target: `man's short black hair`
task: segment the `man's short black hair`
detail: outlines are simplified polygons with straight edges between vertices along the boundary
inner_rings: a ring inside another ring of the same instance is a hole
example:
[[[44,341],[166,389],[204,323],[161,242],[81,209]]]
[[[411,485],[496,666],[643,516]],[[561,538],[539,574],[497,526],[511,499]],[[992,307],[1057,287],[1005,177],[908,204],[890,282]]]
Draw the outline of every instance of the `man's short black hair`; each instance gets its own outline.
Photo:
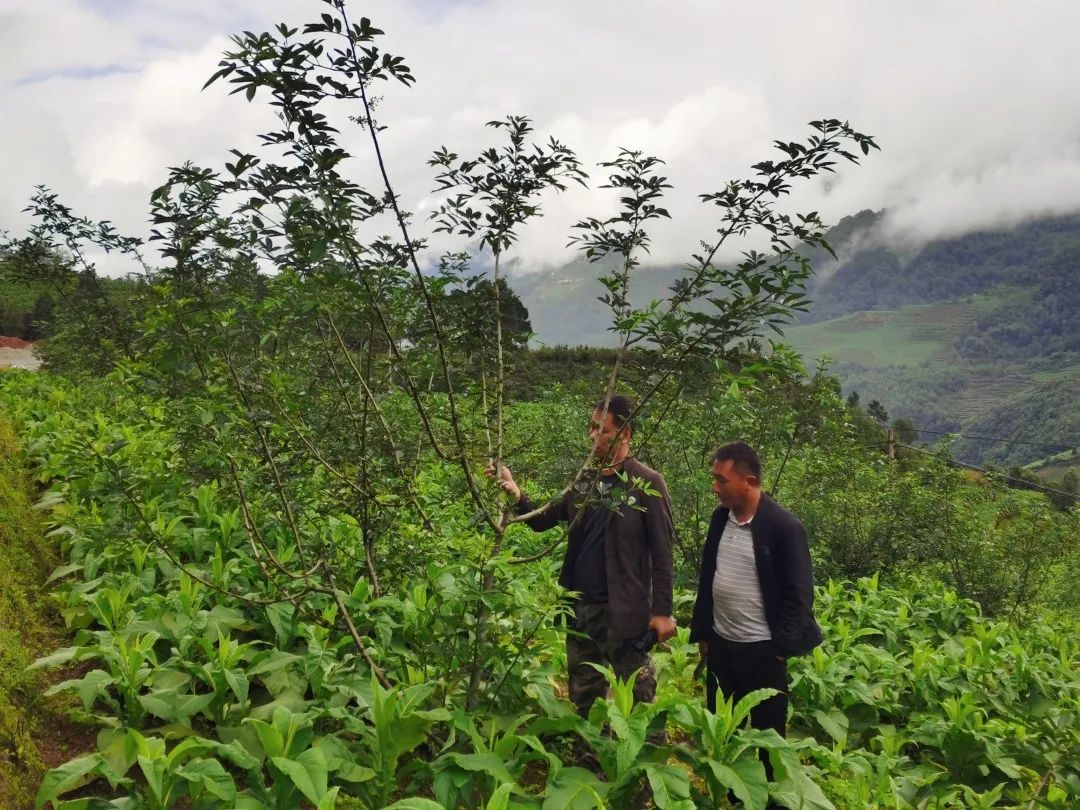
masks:
[[[634,411],[634,402],[624,394],[613,394],[608,402],[607,413],[614,416],[616,426],[620,428],[625,426],[631,434],[635,428],[635,420],[630,417]],[[603,398],[596,402],[594,409],[603,412],[606,400]]]
[[[760,459],[756,451],[744,442],[733,442],[721,446],[713,453],[713,462],[733,460],[736,468],[744,475],[752,474],[761,481],[761,466]]]

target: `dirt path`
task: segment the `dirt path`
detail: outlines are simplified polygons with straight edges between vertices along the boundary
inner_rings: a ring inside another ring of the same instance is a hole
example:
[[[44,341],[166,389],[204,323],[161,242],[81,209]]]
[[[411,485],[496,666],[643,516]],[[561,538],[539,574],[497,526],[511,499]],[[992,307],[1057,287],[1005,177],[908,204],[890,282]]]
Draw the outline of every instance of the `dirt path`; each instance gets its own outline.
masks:
[[[41,366],[41,362],[33,350],[33,344],[29,344],[24,348],[17,348],[0,345],[0,368],[6,367],[36,370]]]

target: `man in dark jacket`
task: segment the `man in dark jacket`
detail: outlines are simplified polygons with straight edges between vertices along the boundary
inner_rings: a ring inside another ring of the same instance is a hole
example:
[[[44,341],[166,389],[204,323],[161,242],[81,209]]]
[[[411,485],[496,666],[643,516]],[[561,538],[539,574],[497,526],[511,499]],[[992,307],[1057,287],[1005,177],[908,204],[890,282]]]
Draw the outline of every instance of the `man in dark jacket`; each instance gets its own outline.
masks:
[[[537,512],[523,521],[535,531],[544,531],[563,521],[568,524],[568,545],[559,581],[562,586],[579,594],[575,602],[574,632],[567,637],[569,696],[583,716],[597,698],[607,695],[607,683],[590,663],[606,665],[624,680],[640,668],[634,691],[636,700],[651,701],[655,695],[655,674],[648,651],[640,643],[651,627],[660,642],[674,636],[675,624],[672,614],[672,524],[670,500],[663,476],[630,456],[633,404],[626,396],[614,395],[609,402],[599,401],[592,414],[589,433],[600,472],[586,477],[585,491],[580,487],[538,512],[517,485],[507,467],[500,468],[501,485],[516,501],[519,515]]]
[[[715,711],[717,690],[736,701],[757,688],[773,688],[781,692],[752,709],[751,723],[754,728],[772,728],[784,736],[788,704],[787,658],[807,653],[822,641],[822,635],[812,613],[813,581],[805,530],[800,521],[761,491],[761,465],[757,453],[743,442],[722,445],[712,457],[713,490],[722,504],[713,514],[703,553],[698,593],[691,626],[691,641],[697,641],[707,665],[707,697],[709,709]]]

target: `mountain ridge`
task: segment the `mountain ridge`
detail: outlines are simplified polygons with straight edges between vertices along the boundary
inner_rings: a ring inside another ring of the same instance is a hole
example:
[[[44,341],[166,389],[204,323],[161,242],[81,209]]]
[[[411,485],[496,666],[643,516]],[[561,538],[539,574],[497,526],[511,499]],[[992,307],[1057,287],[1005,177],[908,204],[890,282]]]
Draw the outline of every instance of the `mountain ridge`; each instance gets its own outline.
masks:
[[[908,417],[927,430],[984,432],[998,423],[1016,432],[1024,420],[1039,422],[1039,405],[1053,399],[1055,390],[1072,391],[1080,376],[1080,213],[1029,220],[1009,228],[977,230],[915,246],[890,245],[884,234],[885,213],[866,210],[841,219],[828,234],[837,259],[820,250],[808,255],[817,272],[808,286],[811,308],[785,329],[782,340],[795,346],[809,363],[826,354],[847,391],[858,390],[865,402],[878,398],[893,417]],[[600,268],[580,260],[561,267],[511,278],[511,283],[528,309],[534,330],[542,344],[612,346],[614,334],[594,325],[610,321],[598,298],[604,290],[595,278]],[[1080,445],[1080,405],[1066,401],[1053,418],[1023,427],[1027,441],[1067,447]],[[957,454],[974,463],[1024,464],[1041,455],[1030,446],[959,441]],[[640,267],[631,284],[631,299],[637,306],[662,296],[684,270],[670,266]]]

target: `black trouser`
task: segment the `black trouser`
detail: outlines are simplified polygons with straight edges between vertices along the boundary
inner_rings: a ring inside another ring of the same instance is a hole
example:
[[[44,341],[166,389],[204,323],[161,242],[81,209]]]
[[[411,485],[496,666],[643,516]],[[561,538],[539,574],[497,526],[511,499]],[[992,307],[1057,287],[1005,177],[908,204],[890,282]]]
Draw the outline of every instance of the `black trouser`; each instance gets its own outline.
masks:
[[[781,736],[785,736],[788,705],[787,661],[778,658],[772,641],[750,642],[746,643],[729,641],[712,632],[708,643],[707,662],[707,707],[715,713],[717,689],[726,698],[736,703],[748,693],[761,688],[776,688],[780,693],[760,703],[750,711],[751,727],[758,729],[774,728]],[[763,750],[761,758],[765,766],[768,778],[772,780],[772,768]]]
[[[707,689],[707,704],[710,711],[715,711],[717,689],[724,697],[737,702],[748,693],[761,688],[773,688],[781,693],[759,704],[751,712],[751,726],[759,729],[772,728],[785,737],[788,702],[787,663],[776,656],[773,641],[743,643],[728,641],[713,632],[708,643],[707,666],[708,670]]]
[[[609,691],[606,678],[590,664],[595,663],[611,667],[619,678],[628,679],[631,674],[640,669],[633,689],[635,701],[653,702],[657,684],[650,654],[638,651],[625,639],[614,637],[610,631],[609,604],[588,604],[578,603],[575,607],[574,631],[582,635],[568,634],[567,645],[569,696],[581,716],[586,717],[596,699],[606,697]]]

